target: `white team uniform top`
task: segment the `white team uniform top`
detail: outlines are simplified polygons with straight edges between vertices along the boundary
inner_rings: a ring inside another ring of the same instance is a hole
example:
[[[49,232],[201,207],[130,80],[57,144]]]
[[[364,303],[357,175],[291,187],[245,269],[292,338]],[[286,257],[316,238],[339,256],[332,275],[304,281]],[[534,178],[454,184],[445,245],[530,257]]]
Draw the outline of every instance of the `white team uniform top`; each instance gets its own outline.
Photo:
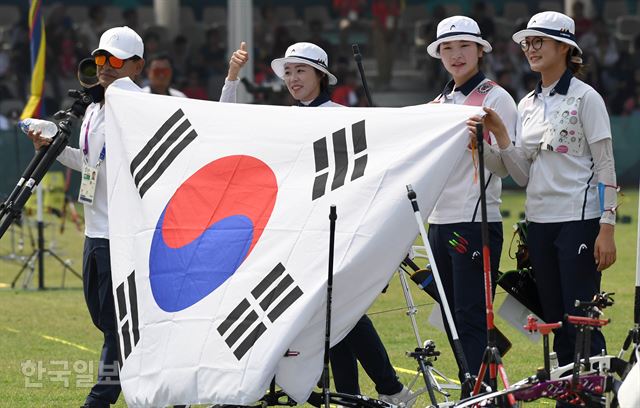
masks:
[[[474,167],[471,149],[467,149],[457,166],[450,175],[448,181],[428,219],[429,224],[446,224],[466,222],[480,222],[482,217],[479,202],[480,192],[479,179],[474,183]],[[485,182],[489,182],[486,190],[487,206],[487,216],[489,222],[498,222],[502,219],[499,207],[501,203],[501,177],[505,177],[508,173],[500,157],[500,152],[494,136],[490,134],[492,145],[484,142],[485,154]],[[490,107],[496,111],[503,121],[512,141],[516,140],[519,123],[515,101],[504,89],[495,85],[489,92],[484,100],[483,105]],[[481,71],[458,88],[454,89],[452,80],[445,88],[440,99],[440,103],[463,104],[469,94],[480,85],[489,82]]]
[[[600,218],[601,214],[593,157],[590,146],[599,141],[611,138],[610,122],[603,99],[594,89],[582,81],[574,77],[567,71],[558,81],[547,88],[539,87],[521,100],[518,107],[522,123],[522,143],[516,145],[524,148],[528,157],[532,158],[527,188],[526,211],[527,220],[540,223],[562,222]],[[576,116],[586,138],[585,155],[564,154],[539,148],[548,125],[548,119],[557,112],[570,117]],[[563,101],[572,97],[582,98],[576,115],[572,112],[565,112]]]
[[[182,92],[178,90],[173,88],[169,88],[168,91],[168,96],[182,97],[186,99],[186,95]],[[150,86],[146,86],[141,89],[142,91],[147,93],[151,93],[151,89]]]
[[[58,157],[59,162],[72,169],[81,172],[84,160],[85,134],[88,142],[88,153],[86,159],[89,166],[95,167],[99,161],[99,157],[105,143],[105,107],[93,102],[86,110],[80,130],[79,141],[79,148],[66,147]],[[99,168],[93,205],[84,204],[85,236],[92,238],[108,238],[108,223],[106,170],[106,155]]]
[[[74,148],[67,146],[57,158],[62,164],[74,170],[82,171],[84,157],[83,150],[85,146],[85,133],[88,141],[88,151],[86,159],[89,166],[95,167],[98,162],[103,146],[107,155],[108,151],[105,145],[105,106],[98,103],[93,103],[87,107],[80,130],[79,141],[79,148]],[[93,205],[84,204],[85,236],[92,238],[109,238],[108,221],[107,176],[106,154],[105,159],[101,163],[99,168]],[[119,84],[129,90],[141,90],[134,83],[127,78],[126,81]]]
[[[237,99],[237,87],[241,80],[230,81],[225,78],[224,86],[223,86],[220,97],[219,102],[228,103],[236,103]]]

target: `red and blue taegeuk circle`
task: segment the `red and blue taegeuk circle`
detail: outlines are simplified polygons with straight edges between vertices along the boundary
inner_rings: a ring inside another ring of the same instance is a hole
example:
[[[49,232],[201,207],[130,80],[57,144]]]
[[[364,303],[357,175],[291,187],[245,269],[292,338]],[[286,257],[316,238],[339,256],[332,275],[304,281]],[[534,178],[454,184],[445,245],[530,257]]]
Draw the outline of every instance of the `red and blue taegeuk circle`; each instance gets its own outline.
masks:
[[[272,170],[262,161],[250,156],[234,155],[215,160],[204,166],[180,185],[163,210],[158,220],[152,241],[149,258],[149,274],[152,292],[156,302],[163,311],[172,312],[183,310],[193,305],[214,291],[234,273],[251,252],[260,238],[273,210],[278,190],[276,178]]]

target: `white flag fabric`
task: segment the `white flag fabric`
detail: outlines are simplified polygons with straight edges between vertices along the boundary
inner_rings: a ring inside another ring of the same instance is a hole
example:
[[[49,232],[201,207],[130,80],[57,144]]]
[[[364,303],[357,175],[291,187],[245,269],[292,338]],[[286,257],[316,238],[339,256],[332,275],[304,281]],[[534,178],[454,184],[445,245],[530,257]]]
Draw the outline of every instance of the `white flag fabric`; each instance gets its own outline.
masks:
[[[424,218],[429,214],[452,169],[462,158],[469,139],[464,121],[482,110],[476,107],[434,104],[403,108],[332,108],[314,109],[217,103],[126,91],[126,79],[110,85],[106,95],[106,136],[111,260],[121,354],[120,380],[128,406],[162,406],[181,403],[251,404],[263,396],[272,379],[296,401],[304,402],[321,376],[324,342],[330,204],[337,206],[331,345],[342,339],[378,296],[409,249],[418,232],[405,186],[411,183],[417,193]]]

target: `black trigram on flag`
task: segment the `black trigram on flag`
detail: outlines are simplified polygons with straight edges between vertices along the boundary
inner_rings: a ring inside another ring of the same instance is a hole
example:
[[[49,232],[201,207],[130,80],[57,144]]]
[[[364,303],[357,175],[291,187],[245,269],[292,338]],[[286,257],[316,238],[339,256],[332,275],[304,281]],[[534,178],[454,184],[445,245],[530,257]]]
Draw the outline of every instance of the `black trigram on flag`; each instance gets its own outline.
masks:
[[[137,292],[135,278],[135,269],[116,289],[116,298],[118,310],[117,316],[121,334],[120,350],[121,352],[121,363],[128,357],[134,347],[140,341],[138,311]]]
[[[275,322],[304,292],[295,284],[293,279],[289,274],[285,274],[285,267],[279,262],[268,275],[259,282],[251,292],[251,296],[244,299],[238,304],[218,327],[218,331],[239,361],[253,347],[256,342],[267,330],[266,319],[260,320],[256,310],[258,305],[265,312],[268,319],[271,323]]]
[[[158,130],[139,153],[135,157],[131,163],[130,170],[137,188],[141,197],[145,194],[162,175],[179,154],[197,137],[197,133],[192,127],[188,119],[184,117],[183,111],[179,108]]]
[[[352,181],[364,175],[367,162],[367,156],[366,152],[367,146],[365,128],[365,120],[352,124],[351,128],[351,132],[353,144],[353,154],[347,150],[346,133],[345,127],[333,133],[332,137],[334,156],[334,164],[333,179],[331,185],[331,191],[343,186],[349,169],[349,163],[353,161],[350,180]],[[327,138],[323,137],[313,143],[316,175],[314,182],[312,194],[312,200],[319,198],[325,194],[330,171],[327,144]]]

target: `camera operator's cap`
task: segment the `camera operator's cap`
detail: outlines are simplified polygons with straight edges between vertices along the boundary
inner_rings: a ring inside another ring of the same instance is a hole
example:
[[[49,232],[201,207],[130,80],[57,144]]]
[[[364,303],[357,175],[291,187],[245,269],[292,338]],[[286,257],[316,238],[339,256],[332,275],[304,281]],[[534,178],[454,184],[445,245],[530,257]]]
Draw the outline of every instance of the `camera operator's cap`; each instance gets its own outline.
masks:
[[[104,32],[100,38],[99,47],[92,52],[93,55],[100,51],[105,51],[120,59],[127,59],[134,56],[143,57],[144,47],[141,37],[133,30],[125,25],[121,27],[114,27]]]
[[[303,42],[299,42],[288,47],[284,57],[275,59],[271,62],[271,66],[275,74],[284,80],[285,64],[290,63],[301,63],[309,65],[327,74],[330,85],[334,85],[337,83],[337,79],[328,69],[328,55],[323,49],[313,43]]]
[[[437,39],[427,46],[427,53],[434,58],[441,58],[439,51],[439,46],[443,43],[451,41],[471,41],[482,45],[483,51],[487,53],[492,51],[492,47],[489,42],[482,38],[480,29],[475,20],[465,16],[453,16],[442,20],[437,27]]]
[[[517,32],[511,37],[515,42],[519,43],[529,36],[536,37],[547,37],[567,44],[575,48],[581,54],[583,53],[577,44],[575,34],[575,24],[572,18],[562,13],[551,11],[546,11],[534,15],[529,21],[526,29]]]

